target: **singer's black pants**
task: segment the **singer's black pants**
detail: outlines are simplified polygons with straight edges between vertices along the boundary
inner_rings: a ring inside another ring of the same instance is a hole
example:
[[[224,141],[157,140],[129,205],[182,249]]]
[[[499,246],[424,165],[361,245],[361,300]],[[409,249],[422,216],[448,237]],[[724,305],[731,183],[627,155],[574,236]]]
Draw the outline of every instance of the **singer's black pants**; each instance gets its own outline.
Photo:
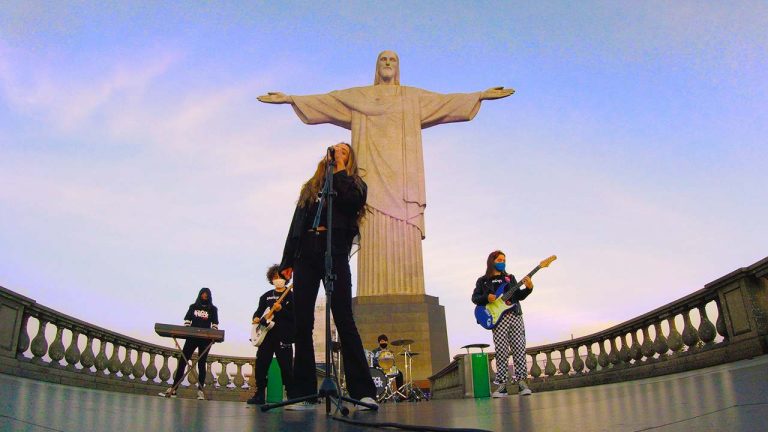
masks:
[[[296,323],[294,371],[294,391],[296,398],[317,393],[316,366],[312,334],[314,323],[314,311],[320,283],[324,276],[324,254],[327,234],[316,235],[307,232],[301,239],[301,254],[294,264],[294,308]],[[376,390],[371,377],[360,336],[353,318],[351,296],[351,276],[347,255],[333,255],[333,271],[336,275],[330,306],[339,335],[347,388],[351,397],[358,400],[364,397],[375,398]]]

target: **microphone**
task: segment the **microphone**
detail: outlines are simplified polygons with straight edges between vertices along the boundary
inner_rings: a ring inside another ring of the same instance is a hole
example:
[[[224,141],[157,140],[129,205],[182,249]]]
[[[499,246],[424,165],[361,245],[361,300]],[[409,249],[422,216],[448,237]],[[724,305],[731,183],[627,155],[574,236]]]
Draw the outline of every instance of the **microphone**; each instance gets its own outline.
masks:
[[[332,160],[336,159],[335,158],[335,148],[334,146],[330,146],[329,148],[328,146],[327,152]]]

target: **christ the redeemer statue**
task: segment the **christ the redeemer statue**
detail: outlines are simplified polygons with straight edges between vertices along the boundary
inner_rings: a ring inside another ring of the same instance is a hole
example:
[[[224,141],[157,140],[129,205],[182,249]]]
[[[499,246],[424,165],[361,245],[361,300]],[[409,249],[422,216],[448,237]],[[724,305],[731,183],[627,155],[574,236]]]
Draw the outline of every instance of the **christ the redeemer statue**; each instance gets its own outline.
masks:
[[[306,124],[330,123],[352,131],[351,145],[356,153],[363,177],[368,186],[367,213],[362,222],[358,263],[358,296],[401,294],[425,294],[421,242],[425,237],[424,214],[426,202],[421,130],[440,124],[472,120],[479,110],[482,100],[505,98],[515,91],[499,87],[473,93],[440,94],[417,88],[400,85],[399,58],[394,51],[384,51],[378,56],[374,85],[335,91],[326,94],[298,96],[274,92],[258,97],[261,102],[279,104],[290,103],[299,118]]]

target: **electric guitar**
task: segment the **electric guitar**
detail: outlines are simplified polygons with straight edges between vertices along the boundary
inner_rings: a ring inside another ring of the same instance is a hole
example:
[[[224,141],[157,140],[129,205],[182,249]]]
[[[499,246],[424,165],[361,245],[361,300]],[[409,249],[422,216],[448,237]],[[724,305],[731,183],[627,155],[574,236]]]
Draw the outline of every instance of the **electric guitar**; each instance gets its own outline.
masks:
[[[274,311],[274,306],[280,304],[293,287],[293,285],[288,285],[279,298],[275,302],[272,307],[267,308],[267,309],[262,316],[263,319],[267,321],[267,325],[262,325],[261,320],[257,323],[252,325],[250,341],[254,347],[259,347],[264,340],[268,332],[274,327],[275,323],[272,319],[273,316],[276,311]]]
[[[512,305],[507,303],[518,289],[524,284],[521,280],[505,294],[504,291],[509,282],[502,283],[496,291],[496,300],[483,306],[476,306],[475,313],[476,322],[486,329],[493,329],[504,315],[511,309]],[[557,257],[553,255],[544,260],[526,276],[531,278],[539,269],[548,267]]]

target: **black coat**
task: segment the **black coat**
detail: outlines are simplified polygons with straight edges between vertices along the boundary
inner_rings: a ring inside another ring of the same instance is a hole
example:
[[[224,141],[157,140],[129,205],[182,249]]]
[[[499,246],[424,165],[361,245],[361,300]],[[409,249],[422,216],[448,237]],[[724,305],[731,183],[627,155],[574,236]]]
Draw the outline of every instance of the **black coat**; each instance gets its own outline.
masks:
[[[333,200],[333,227],[332,246],[334,255],[349,255],[353,238],[360,233],[357,221],[358,212],[364,207],[367,197],[367,185],[362,180],[356,181],[343,170],[333,175],[333,188],[336,194]],[[311,235],[308,231],[311,227],[317,207],[316,202],[304,208],[297,204],[286,240],[280,266],[280,270],[293,267],[296,259],[301,256],[301,238],[305,235]]]
[[[493,282],[508,278],[509,281],[503,293],[507,293],[517,285],[517,281],[514,275],[503,273],[501,275],[495,276],[483,276],[478,279],[472,295],[472,302],[477,305],[483,306],[488,304],[488,295],[495,292],[498,288],[499,284]],[[522,309],[519,302],[525,299],[533,291],[521,287],[516,289],[509,300],[512,304],[512,312],[517,315],[522,314]]]
[[[199,292],[195,303],[190,305],[187,312],[184,317],[185,325],[194,327],[205,328],[217,328],[219,323],[217,307],[212,304],[212,294],[209,288],[202,288]],[[208,301],[203,301],[201,297],[204,292],[208,294]]]
[[[293,293],[291,290],[285,297],[281,303],[282,307],[280,311],[274,313],[272,319],[275,323],[275,325],[268,335],[275,334],[281,342],[288,343],[292,343],[294,338],[295,329],[294,306],[293,307],[294,300]],[[263,315],[267,308],[271,308],[282,294],[273,289],[271,289],[260,297],[258,308],[253,315],[253,319],[259,318]]]

